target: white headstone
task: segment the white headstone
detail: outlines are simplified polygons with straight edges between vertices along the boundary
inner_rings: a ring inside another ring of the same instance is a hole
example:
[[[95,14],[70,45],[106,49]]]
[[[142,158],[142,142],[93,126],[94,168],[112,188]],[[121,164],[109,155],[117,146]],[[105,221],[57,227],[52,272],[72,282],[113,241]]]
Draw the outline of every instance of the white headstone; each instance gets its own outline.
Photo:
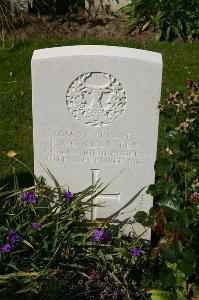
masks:
[[[116,12],[121,8],[131,3],[131,0],[85,0],[85,7],[87,11],[96,12],[105,12],[107,13]]]
[[[105,184],[117,176],[101,195],[96,198],[96,203],[103,204],[104,208],[95,208],[91,214],[91,218],[100,218],[113,217],[119,212],[116,218],[122,221],[134,215],[136,211],[141,210],[148,211],[152,205],[152,197],[146,194],[147,187],[154,182],[154,164],[156,157],[159,112],[158,107],[161,90],[162,64],[161,54],[153,52],[122,47],[102,46],[68,46],[34,51],[32,62],[34,149],[34,167],[36,176],[48,177],[43,168],[48,168],[60,184],[70,188],[71,192],[78,192],[84,189],[99,179]],[[137,232],[141,230],[137,224],[133,227]]]

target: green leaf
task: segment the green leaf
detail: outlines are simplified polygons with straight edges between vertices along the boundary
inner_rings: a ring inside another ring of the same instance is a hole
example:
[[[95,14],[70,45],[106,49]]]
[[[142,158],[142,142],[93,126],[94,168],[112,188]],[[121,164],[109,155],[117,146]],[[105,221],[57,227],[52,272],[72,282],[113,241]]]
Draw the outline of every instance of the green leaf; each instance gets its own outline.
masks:
[[[150,188],[148,188],[146,193],[152,195],[152,196],[156,196],[158,193],[158,188],[156,184],[153,184],[148,187]]]
[[[177,256],[175,250],[172,248],[161,248],[160,251],[161,256],[166,260],[170,262],[176,262],[177,258]]]
[[[153,196],[161,196],[161,198],[163,194],[167,194],[169,193],[171,188],[172,188],[172,186],[171,182],[167,182],[164,178],[159,178],[154,186],[153,184],[152,187],[152,191],[151,188],[149,188],[148,193],[152,195]]]
[[[189,216],[185,213],[183,212],[179,214],[178,217],[177,222],[178,220],[178,225],[179,229],[184,230],[186,230],[192,222],[189,218]]]
[[[1,280],[0,278],[0,285],[3,285],[8,283],[8,280],[4,279],[6,280]]]
[[[106,259],[102,250],[99,250],[98,253],[99,257],[101,258],[105,265],[106,262]]]
[[[155,38],[157,42],[159,42],[162,36],[162,32],[163,34],[162,30],[158,29],[159,30],[156,30],[155,34]]]
[[[16,273],[11,273],[4,275],[0,275],[0,280],[11,279],[11,278],[22,277],[38,277],[40,274],[37,272],[14,272]]]
[[[146,293],[151,294],[151,299],[154,300],[174,300],[175,298],[173,293],[165,291],[159,290],[151,290]]]
[[[183,251],[183,247],[182,243],[178,240],[174,240],[172,243],[175,250],[175,253],[178,255],[182,255]]]
[[[156,216],[158,212],[157,212],[156,208],[152,207],[151,207],[149,211],[149,217],[155,217]]]
[[[110,261],[110,260],[113,261],[114,259],[113,258],[113,254],[105,254],[105,258]],[[115,255],[115,254],[114,253],[114,255]]]
[[[175,151],[179,151],[180,147],[180,138],[181,138],[180,134],[176,131],[170,131],[166,133],[165,132],[165,136],[168,142],[168,145],[170,149],[174,152]]]
[[[181,212],[181,210],[176,198],[168,195],[166,195],[162,197],[160,201],[158,201],[159,206],[164,207],[166,207],[172,210],[177,212]]]
[[[10,263],[7,265],[12,268],[16,271],[20,272],[20,270],[14,265]]]
[[[149,21],[145,23],[142,28],[141,31],[145,31],[149,26],[151,22],[152,21]]]
[[[196,256],[195,252],[191,249],[188,249],[183,252],[184,256],[184,258],[188,261],[192,262],[193,264],[195,262]]]
[[[166,40],[168,41],[170,37],[171,27],[169,25],[166,31]]]
[[[186,297],[180,289],[177,289],[176,293],[177,291],[177,300],[187,300],[187,295]]]
[[[180,260],[177,262],[179,270],[181,270],[186,276],[190,276],[194,274],[195,272],[193,264],[191,262],[184,259]]]
[[[130,14],[132,11],[132,6],[130,5],[126,5],[128,6],[125,6],[121,8],[120,7],[120,11],[126,14]]]
[[[75,263],[71,263],[71,264],[68,263],[64,266],[67,267],[74,269],[80,269],[85,268],[83,266]]]
[[[179,270],[180,270],[187,276],[193,275],[195,272],[195,268],[196,262],[195,264],[196,257],[195,253],[192,250],[188,249],[183,252],[183,258],[179,260],[177,262]]]
[[[22,240],[23,243],[25,244],[33,250],[34,250],[34,248],[32,244],[26,240]]]
[[[181,26],[177,27],[178,26],[172,26],[173,30],[178,37],[182,40],[183,40],[182,31],[179,27]]]
[[[161,272],[160,276],[160,280],[164,288],[173,287],[175,287],[176,283],[176,278],[174,272],[170,269],[165,269]]]
[[[20,291],[15,292],[18,294],[26,293],[27,292],[33,290],[33,286],[31,285],[29,285],[29,286],[19,290]]]
[[[164,157],[159,158],[156,162],[156,163],[155,167],[157,175],[164,175],[170,172],[171,170],[171,160]]]
[[[142,211],[137,212],[134,216],[134,218],[136,221],[137,222],[142,224],[146,222],[147,216],[148,216],[146,212]]]

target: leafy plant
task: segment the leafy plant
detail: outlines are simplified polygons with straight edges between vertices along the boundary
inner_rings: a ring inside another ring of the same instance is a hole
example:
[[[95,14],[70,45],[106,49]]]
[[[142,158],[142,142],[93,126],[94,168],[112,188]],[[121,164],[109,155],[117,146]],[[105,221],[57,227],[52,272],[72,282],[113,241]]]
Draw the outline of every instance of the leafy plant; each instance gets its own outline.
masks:
[[[121,9],[124,13],[128,14],[129,18],[129,26],[133,27],[139,26],[141,30],[147,29],[151,24],[154,26],[156,35],[156,40],[171,40],[177,37],[184,40],[188,39],[192,39],[197,37],[199,33],[199,12],[198,1],[196,0],[185,1],[177,0],[132,0],[132,2],[125,7]]]
[[[4,31],[7,30],[9,30],[14,27],[22,23],[23,22],[23,18],[19,11],[16,8],[9,0],[0,0],[0,30],[2,31],[2,35],[4,35]]]
[[[186,96],[179,92],[171,93],[167,103],[159,107],[163,118],[165,118],[165,141],[160,148],[160,153],[156,163],[156,183],[149,188],[147,192],[155,197],[155,205],[150,211],[148,215],[143,212],[139,212],[135,215],[135,219],[140,222],[151,227],[156,234],[158,241],[152,252],[153,256],[161,258],[165,263],[160,275],[162,289],[175,289],[177,299],[187,299],[188,294],[187,287],[187,282],[198,284],[198,263],[199,259],[197,245],[198,236],[199,202],[199,139],[198,135],[199,121],[198,115],[199,109],[199,85],[188,79],[188,92]]]
[[[159,145],[160,149],[156,164],[156,183],[150,186],[148,191],[154,198],[154,207],[150,209],[149,214],[141,211],[134,216],[136,221],[151,228],[156,233],[156,242],[152,248],[148,241],[142,241],[139,236],[124,236],[119,226],[110,221],[90,221],[85,217],[86,213],[94,207],[93,200],[106,187],[98,183],[79,193],[74,194],[69,189],[59,186],[52,188],[46,184],[44,178],[35,178],[35,185],[24,189],[20,187],[14,170],[14,185],[12,190],[7,191],[5,186],[0,189],[0,291],[2,297],[25,294],[26,298],[28,293],[42,297],[60,298],[77,299],[101,298],[112,297],[112,299],[145,299],[149,298],[160,300],[166,299],[185,300],[198,293],[198,280],[199,276],[198,263],[199,259],[198,250],[199,184],[199,138],[198,134],[199,122],[198,114],[199,110],[199,86],[189,79],[187,83],[187,95],[177,92],[171,93],[167,102],[159,105],[160,112],[164,121],[164,141]],[[19,162],[14,151],[9,151],[8,156],[15,161],[15,166]],[[57,199],[52,202],[52,197]]]
[[[82,0],[40,0],[30,0],[30,7],[40,13],[45,14],[51,13],[52,14],[61,14],[65,13],[70,10],[74,10],[76,8],[80,6],[83,6],[84,4]]]
[[[120,297],[131,299],[131,295],[146,296],[146,287],[153,281],[157,280],[157,274],[150,271],[159,266],[159,261],[147,257],[145,253],[150,247],[149,242],[141,241],[140,236],[124,236],[119,226],[114,225],[106,221],[91,221],[86,218],[86,213],[94,207],[93,201],[106,187],[98,183],[79,193],[74,194],[70,191],[58,185],[54,188],[47,186],[43,178],[37,178],[32,174],[35,180],[35,185],[21,190],[14,168],[14,189],[7,192],[3,186],[0,191],[0,293],[3,297],[30,293],[32,295],[55,297],[62,297],[88,299],[92,296],[98,299],[103,296]],[[14,151],[9,151],[8,156],[15,161],[15,164],[19,162]]]

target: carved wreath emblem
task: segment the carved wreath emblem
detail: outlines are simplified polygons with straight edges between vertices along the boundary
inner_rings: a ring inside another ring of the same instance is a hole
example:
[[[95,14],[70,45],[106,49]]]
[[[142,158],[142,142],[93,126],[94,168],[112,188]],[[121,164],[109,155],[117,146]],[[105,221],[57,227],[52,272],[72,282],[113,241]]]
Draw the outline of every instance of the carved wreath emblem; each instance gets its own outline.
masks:
[[[120,82],[113,76],[106,73],[98,72],[89,72],[81,75],[73,81],[68,90],[66,96],[66,102],[69,110],[73,116],[75,118],[85,124],[92,126],[103,126],[108,125],[114,122],[122,114],[125,109],[126,105],[126,97],[125,92]]]

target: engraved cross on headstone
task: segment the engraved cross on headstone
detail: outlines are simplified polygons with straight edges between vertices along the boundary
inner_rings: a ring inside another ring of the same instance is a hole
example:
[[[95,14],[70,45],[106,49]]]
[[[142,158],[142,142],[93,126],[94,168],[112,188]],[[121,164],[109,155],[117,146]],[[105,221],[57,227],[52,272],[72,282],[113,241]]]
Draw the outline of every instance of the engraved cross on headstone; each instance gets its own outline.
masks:
[[[118,206],[118,202],[120,202],[120,193],[115,193],[117,194],[101,194],[96,197],[93,202],[95,203],[93,204],[100,204],[104,207],[94,207],[91,213],[91,219],[100,219],[108,217],[113,211],[113,207],[115,207],[117,211]],[[96,184],[99,179],[100,169],[91,169],[92,175],[92,185]],[[109,214],[109,211],[108,206],[110,206],[111,204],[112,207]]]

